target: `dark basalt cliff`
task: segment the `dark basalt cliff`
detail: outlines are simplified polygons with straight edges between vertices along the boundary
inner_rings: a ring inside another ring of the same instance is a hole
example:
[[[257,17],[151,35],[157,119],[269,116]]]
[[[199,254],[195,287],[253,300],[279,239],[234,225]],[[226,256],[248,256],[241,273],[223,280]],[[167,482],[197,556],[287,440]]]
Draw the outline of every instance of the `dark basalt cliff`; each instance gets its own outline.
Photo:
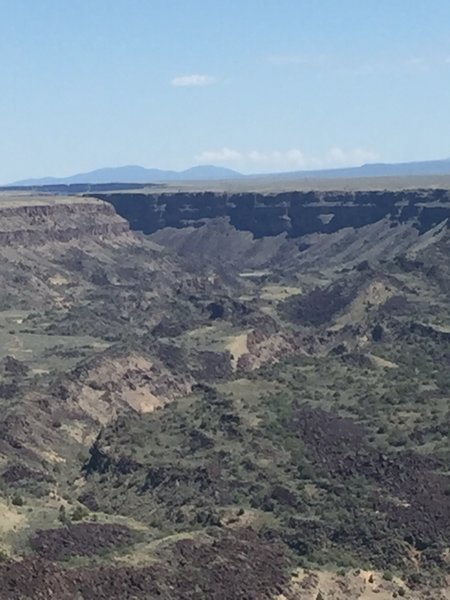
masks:
[[[346,227],[359,228],[389,216],[395,222],[414,221],[419,231],[425,231],[450,216],[450,191],[442,189],[412,190],[399,192],[379,191],[344,192],[288,192],[276,194],[195,192],[177,193],[124,193],[94,194],[98,198],[110,202],[121,216],[128,220],[132,228],[149,234],[165,227],[201,226],[208,218],[229,217],[230,221],[237,229],[251,231],[256,237],[271,236],[286,232],[291,238],[313,233],[331,233]]]

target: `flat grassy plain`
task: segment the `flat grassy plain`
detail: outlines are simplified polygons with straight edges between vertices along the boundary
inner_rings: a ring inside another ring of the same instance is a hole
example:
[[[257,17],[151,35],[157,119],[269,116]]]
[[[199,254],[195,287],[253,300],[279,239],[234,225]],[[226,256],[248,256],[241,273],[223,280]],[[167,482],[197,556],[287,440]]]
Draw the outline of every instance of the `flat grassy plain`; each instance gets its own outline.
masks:
[[[450,175],[437,175],[435,176],[386,177],[343,179],[345,178],[297,178],[291,179],[287,177],[272,178],[268,177],[218,181],[205,181],[183,182],[155,184],[148,188],[144,188],[137,193],[155,193],[194,192],[208,191],[236,193],[245,192],[270,193],[279,193],[297,191],[356,191],[398,191],[416,189],[450,189]],[[120,193],[126,192],[125,188]]]

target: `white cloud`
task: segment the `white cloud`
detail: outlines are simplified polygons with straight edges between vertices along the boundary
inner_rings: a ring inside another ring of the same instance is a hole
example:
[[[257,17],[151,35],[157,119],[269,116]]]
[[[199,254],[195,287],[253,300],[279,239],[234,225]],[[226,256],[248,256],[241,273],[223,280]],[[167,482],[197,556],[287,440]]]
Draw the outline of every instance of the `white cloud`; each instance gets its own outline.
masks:
[[[332,166],[341,167],[350,166],[361,165],[365,163],[373,162],[380,159],[378,154],[372,151],[361,148],[357,148],[346,150],[339,147],[333,147],[328,153],[326,160]]]
[[[171,80],[171,84],[176,87],[202,87],[214,84],[216,81],[216,79],[207,75],[197,74],[188,75],[180,76],[176,77]]]
[[[222,149],[217,150],[205,151],[196,157],[196,160],[203,163],[216,162],[230,162],[242,160],[244,156],[241,152],[227,147],[223,147]]]
[[[203,163],[231,163],[236,167],[251,171],[304,170],[310,170],[328,168],[335,168],[351,166],[358,166],[368,162],[379,160],[379,155],[363,148],[344,149],[340,147],[333,147],[320,156],[307,155],[300,148],[294,148],[284,151],[275,150],[267,152],[257,150],[243,151],[227,147],[221,149],[205,151],[195,157],[196,161]]]

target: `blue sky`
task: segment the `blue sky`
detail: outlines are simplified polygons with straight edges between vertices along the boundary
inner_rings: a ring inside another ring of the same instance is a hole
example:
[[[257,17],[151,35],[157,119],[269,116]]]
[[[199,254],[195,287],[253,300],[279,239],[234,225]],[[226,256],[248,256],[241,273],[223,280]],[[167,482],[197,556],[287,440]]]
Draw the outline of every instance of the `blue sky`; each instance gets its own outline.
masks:
[[[251,172],[344,166],[373,161],[404,161],[450,157],[450,0],[0,0],[0,182],[4,183],[26,177],[61,176],[105,166],[136,164],[151,167],[182,169],[201,163],[212,163]]]

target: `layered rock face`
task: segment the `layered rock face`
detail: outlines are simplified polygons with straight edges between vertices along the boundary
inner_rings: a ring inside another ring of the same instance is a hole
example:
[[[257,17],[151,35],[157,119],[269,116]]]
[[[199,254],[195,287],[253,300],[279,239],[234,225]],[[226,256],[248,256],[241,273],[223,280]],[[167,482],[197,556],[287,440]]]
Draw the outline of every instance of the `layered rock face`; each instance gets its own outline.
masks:
[[[166,227],[182,228],[188,226],[200,227],[209,218],[228,217],[232,225],[238,229],[252,232],[255,237],[273,236],[285,232],[292,238],[313,233],[332,233],[346,227],[358,228],[378,221],[386,217],[396,222],[415,221],[417,227],[422,233],[450,216],[450,191],[442,189],[429,190],[339,192],[288,192],[276,194],[195,192],[177,193],[124,193],[96,194],[97,198],[110,202],[121,216],[130,223],[131,228],[149,234]]]
[[[111,205],[94,199],[82,198],[26,197],[10,197],[0,202],[0,246],[29,245],[40,245],[52,242],[67,242],[78,239],[95,238],[102,236],[113,237],[129,231],[129,226],[127,222],[118,216]]]

